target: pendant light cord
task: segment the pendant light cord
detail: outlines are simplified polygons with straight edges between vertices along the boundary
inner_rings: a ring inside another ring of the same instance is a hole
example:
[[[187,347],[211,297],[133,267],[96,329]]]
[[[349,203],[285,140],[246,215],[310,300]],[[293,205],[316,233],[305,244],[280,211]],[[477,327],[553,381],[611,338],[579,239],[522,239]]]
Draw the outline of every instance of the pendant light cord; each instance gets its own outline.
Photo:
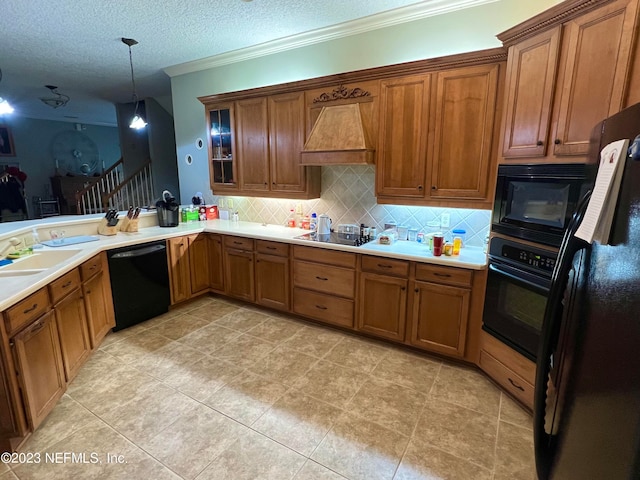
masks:
[[[132,59],[132,55],[131,46],[129,46],[130,67],[131,71],[131,76],[133,91],[132,99],[135,101],[135,113],[137,113],[138,107],[138,97],[136,91],[134,72]]]

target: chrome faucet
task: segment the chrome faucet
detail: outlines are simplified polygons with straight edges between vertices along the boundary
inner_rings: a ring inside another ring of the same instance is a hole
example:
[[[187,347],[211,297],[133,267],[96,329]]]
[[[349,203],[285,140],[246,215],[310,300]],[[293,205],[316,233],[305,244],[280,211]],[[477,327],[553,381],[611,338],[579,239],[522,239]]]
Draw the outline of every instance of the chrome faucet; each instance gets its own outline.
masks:
[[[16,248],[21,242],[22,244],[22,240],[16,237],[11,237],[8,244],[1,250],[0,251],[0,259],[4,259],[5,258],[8,251],[13,247],[14,252]]]

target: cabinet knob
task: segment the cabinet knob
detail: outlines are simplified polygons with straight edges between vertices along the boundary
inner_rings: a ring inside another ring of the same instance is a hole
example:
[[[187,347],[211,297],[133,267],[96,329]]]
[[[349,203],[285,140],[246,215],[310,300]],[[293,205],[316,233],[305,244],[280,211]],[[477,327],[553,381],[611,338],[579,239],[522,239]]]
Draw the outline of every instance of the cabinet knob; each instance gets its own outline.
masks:
[[[560,139],[556,138],[558,139],[555,139],[554,144],[558,145],[562,143]]]
[[[424,185],[418,185],[417,189],[421,191],[422,191],[424,187],[422,186]]]
[[[264,185],[267,186],[268,184],[268,182],[264,182]]]
[[[538,146],[543,146],[544,142],[542,140],[538,140],[536,144]]]
[[[437,190],[437,186],[434,185],[430,188],[433,190]]]
[[[417,288],[415,288],[414,291],[415,293],[419,293],[419,289]]]
[[[406,287],[403,286],[402,288],[401,286],[401,290],[404,291],[406,290]]]

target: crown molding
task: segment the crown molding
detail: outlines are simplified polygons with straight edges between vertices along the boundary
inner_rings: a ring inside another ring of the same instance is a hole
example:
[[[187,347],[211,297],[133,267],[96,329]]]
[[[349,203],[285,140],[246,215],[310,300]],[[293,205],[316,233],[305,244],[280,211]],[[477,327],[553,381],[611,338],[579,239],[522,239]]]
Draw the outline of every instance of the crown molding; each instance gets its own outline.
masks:
[[[163,70],[168,76],[173,77],[274,54],[290,50],[363,33],[370,31],[405,23],[425,18],[444,14],[477,6],[497,2],[501,0],[434,0],[426,1],[335,25],[295,35],[290,36],[253,46],[224,53],[193,61],[168,67]]]

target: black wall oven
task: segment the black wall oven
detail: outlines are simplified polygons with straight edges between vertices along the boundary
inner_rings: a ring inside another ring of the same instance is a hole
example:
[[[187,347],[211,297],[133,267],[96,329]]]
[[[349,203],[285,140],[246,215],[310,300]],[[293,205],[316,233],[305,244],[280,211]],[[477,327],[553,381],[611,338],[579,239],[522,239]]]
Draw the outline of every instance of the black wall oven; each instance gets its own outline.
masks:
[[[542,244],[559,247],[563,234],[580,200],[592,183],[588,178],[588,167],[583,164],[541,164],[539,165],[499,165],[498,176],[492,220],[492,231]]]
[[[555,251],[542,249],[499,237],[493,237],[491,241],[489,252],[489,269],[483,317],[483,329],[528,358],[535,361],[552,274],[557,255]]]

